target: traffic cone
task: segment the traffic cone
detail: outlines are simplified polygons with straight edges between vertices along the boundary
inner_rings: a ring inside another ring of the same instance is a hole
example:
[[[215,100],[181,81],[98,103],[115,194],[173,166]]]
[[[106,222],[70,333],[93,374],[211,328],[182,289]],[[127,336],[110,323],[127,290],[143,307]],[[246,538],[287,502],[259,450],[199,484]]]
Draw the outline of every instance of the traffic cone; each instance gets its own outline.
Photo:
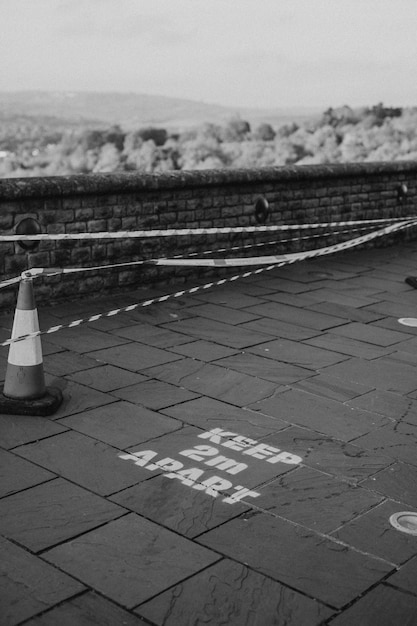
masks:
[[[45,382],[40,334],[10,344],[4,387],[0,396],[0,413],[26,415],[49,415],[55,412],[62,402],[62,394],[60,389],[46,387]],[[20,284],[12,332],[11,339],[40,331],[38,317],[31,278],[22,278]]]

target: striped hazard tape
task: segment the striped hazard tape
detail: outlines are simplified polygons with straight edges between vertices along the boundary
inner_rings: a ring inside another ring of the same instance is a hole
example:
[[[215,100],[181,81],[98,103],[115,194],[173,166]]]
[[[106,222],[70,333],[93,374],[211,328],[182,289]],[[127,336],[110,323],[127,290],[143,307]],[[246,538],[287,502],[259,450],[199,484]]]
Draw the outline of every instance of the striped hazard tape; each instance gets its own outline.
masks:
[[[331,228],[342,226],[349,226],[371,224],[375,225],[378,224],[416,220],[416,216],[409,216],[398,218],[388,218],[372,220],[363,220],[306,224],[296,224],[288,225],[284,224],[265,226],[254,226],[182,229],[165,229],[107,232],[85,233],[45,233],[25,235],[0,235],[0,242],[12,242],[53,240],[57,241],[64,240],[116,239],[129,238],[167,237],[178,236],[223,234],[242,233],[257,233],[306,229]]]
[[[133,311],[138,308],[144,307],[194,293],[231,282],[300,261],[334,253],[358,246],[370,241],[370,235],[374,238],[396,232],[410,227],[417,223],[414,217],[414,220],[388,226],[378,231],[342,243],[311,251],[265,258],[274,258],[277,262],[243,273],[170,294],[166,295],[102,313],[96,314],[86,318],[75,320],[71,323],[54,326],[46,330],[27,334],[4,341],[0,346],[7,346],[13,343],[41,335],[50,334],[63,329],[76,327],[86,323],[94,322],[102,318],[115,316],[120,313]],[[43,271],[57,273],[57,270],[45,270],[41,267],[26,271],[24,276],[30,276],[30,272],[34,271],[36,275],[41,275]],[[255,265],[260,263],[251,263]]]
[[[279,255],[225,259],[162,259],[150,260],[149,263],[162,266],[188,266],[211,267],[232,267],[243,266],[266,265],[277,263],[290,263],[318,256],[322,256],[334,253],[361,245],[382,236],[413,226],[416,222],[408,222],[391,225],[377,231],[343,242],[309,251]]]

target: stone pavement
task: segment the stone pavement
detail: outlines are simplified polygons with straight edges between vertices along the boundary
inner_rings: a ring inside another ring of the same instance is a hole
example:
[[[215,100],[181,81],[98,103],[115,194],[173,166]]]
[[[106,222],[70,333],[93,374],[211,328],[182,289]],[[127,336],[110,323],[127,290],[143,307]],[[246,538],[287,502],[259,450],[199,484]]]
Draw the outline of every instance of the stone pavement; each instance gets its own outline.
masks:
[[[397,323],[400,317],[417,317],[417,292],[403,282],[406,275],[417,274],[417,242],[380,249],[357,251],[297,264],[184,297],[48,335],[42,342],[47,383],[62,387],[65,402],[52,418],[0,416],[0,624],[29,624],[34,626],[113,625],[189,625],[384,626],[417,624],[417,536],[396,530],[389,521],[394,512],[417,511],[417,330]],[[141,291],[116,298],[72,303],[39,310],[42,329],[147,298],[150,292]],[[1,339],[10,336],[11,316],[1,317]],[[7,350],[0,351],[1,377],[4,373]]]

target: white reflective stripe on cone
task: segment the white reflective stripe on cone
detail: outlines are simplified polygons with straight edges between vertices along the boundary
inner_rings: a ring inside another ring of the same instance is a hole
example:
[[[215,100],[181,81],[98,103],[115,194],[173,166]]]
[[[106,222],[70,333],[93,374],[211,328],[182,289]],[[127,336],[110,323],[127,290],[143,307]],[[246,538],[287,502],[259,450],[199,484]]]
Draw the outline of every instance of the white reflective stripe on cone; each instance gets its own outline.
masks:
[[[43,362],[40,336],[37,336],[16,342],[10,345],[8,360],[9,363],[20,366],[29,366],[38,365]],[[38,331],[39,331],[39,324],[36,310],[26,310],[16,309],[12,333],[12,338]]]

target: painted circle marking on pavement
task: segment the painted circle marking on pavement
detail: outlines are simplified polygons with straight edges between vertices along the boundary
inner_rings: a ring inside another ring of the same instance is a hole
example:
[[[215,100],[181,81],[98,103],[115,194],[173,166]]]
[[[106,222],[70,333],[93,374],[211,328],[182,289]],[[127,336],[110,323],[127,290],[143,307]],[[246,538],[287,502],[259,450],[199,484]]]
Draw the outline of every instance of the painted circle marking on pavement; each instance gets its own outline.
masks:
[[[400,324],[411,327],[417,327],[417,318],[399,318],[398,321]]]
[[[392,515],[389,519],[390,522],[393,527],[398,530],[405,533],[417,536],[417,512],[409,512],[399,512]]]

